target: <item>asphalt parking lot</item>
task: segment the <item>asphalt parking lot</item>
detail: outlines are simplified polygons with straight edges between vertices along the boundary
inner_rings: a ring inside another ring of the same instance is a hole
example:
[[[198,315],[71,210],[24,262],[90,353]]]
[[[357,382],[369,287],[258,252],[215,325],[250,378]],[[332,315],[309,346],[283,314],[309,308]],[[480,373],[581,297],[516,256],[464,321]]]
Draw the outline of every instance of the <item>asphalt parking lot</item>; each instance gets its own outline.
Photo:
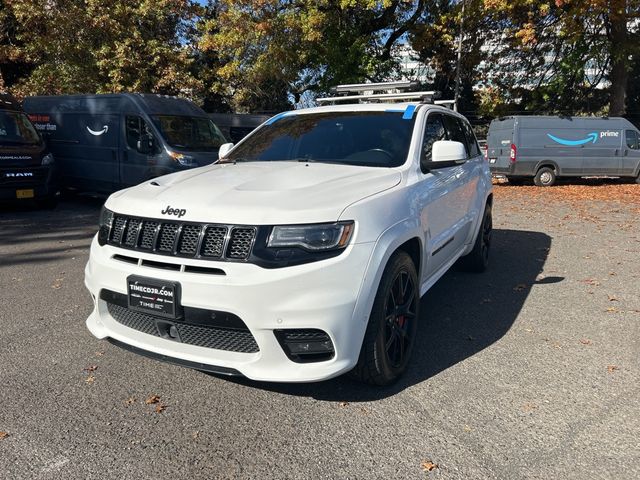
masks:
[[[82,197],[65,200],[54,212],[0,206],[0,477],[5,479],[168,478],[389,479],[640,479],[640,185],[588,183],[584,185],[549,188],[496,186],[493,256],[490,270],[481,276],[450,271],[422,300],[421,323],[411,369],[401,381],[390,388],[372,388],[344,378],[308,385],[265,384],[214,376],[140,357],[92,337],[83,325],[92,305],[83,285],[83,272],[101,201]]]

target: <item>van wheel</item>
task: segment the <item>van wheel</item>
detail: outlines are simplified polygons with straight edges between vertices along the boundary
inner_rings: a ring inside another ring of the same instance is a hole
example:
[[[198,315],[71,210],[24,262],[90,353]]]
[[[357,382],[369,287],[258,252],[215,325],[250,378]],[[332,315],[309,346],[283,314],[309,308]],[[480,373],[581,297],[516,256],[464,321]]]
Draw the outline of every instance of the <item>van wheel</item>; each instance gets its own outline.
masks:
[[[534,184],[538,186],[551,186],[555,184],[556,180],[556,173],[552,168],[548,167],[543,167],[539,169],[534,178]]]
[[[480,273],[484,272],[488,267],[492,233],[492,210],[491,205],[486,204],[481,226],[475,241],[473,248],[470,253],[459,259],[457,266],[461,270],[469,272]]]
[[[357,364],[350,375],[362,382],[377,385],[388,385],[397,380],[406,369],[411,356],[417,327],[420,296],[415,266],[409,255],[402,251],[398,251],[391,257],[385,269],[376,294]]]

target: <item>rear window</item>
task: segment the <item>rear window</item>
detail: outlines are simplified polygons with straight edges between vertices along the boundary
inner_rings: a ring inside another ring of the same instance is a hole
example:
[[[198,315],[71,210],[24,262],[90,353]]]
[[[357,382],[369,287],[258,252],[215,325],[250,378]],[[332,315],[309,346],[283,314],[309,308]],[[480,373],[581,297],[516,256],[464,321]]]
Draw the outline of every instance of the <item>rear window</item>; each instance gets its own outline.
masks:
[[[289,114],[261,127],[236,148],[228,158],[229,161],[309,161],[380,167],[394,167],[402,165],[407,157],[415,119],[403,119],[403,112],[372,111],[374,112],[335,112],[304,114]]]

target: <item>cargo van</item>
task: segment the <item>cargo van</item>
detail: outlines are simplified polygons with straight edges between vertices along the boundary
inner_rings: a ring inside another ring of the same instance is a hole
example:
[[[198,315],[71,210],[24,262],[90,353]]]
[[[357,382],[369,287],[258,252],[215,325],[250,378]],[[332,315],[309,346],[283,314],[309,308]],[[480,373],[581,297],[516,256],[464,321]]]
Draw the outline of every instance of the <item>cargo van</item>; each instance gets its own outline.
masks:
[[[37,129],[41,132],[59,164],[62,186],[74,189],[107,193],[138,184],[146,180],[162,175],[212,163],[218,159],[218,148],[227,141],[224,136],[203,110],[188,100],[176,97],[151,94],[108,94],[102,95],[45,96],[25,98],[24,108]]]
[[[37,205],[47,208],[52,208],[56,205],[59,193],[56,175],[54,158],[48,150],[42,138],[22,110],[16,99],[6,94],[0,94],[0,201],[35,201]]]
[[[506,176],[510,183],[519,184],[530,178],[537,186],[552,186],[559,177],[605,176],[634,178],[640,184],[640,132],[625,118],[529,116],[513,116],[493,120],[488,131],[488,159],[492,173]]]

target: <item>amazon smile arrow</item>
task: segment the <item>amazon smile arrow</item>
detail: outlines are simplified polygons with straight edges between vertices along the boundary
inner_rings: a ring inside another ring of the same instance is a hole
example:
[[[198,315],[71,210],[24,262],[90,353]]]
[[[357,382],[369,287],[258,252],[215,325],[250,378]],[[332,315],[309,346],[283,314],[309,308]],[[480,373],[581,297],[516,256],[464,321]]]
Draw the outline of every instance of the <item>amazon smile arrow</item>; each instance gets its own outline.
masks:
[[[586,144],[590,142],[595,144],[598,138],[598,132],[591,132],[587,138],[578,140],[568,140],[559,138],[554,136],[555,135],[547,134],[550,139],[562,145],[569,146],[577,146]]]

